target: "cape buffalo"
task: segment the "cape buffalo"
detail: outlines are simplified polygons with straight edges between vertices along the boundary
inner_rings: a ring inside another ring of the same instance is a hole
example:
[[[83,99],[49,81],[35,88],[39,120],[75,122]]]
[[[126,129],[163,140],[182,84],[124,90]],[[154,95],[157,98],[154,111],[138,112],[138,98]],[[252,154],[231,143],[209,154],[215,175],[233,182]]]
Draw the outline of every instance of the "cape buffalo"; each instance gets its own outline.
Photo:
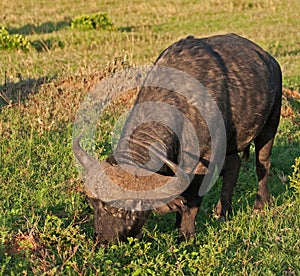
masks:
[[[258,179],[258,190],[254,208],[259,211],[271,200],[267,185],[267,180],[270,169],[270,159],[274,138],[279,122],[281,105],[282,79],[280,67],[274,58],[253,42],[234,34],[229,34],[202,38],[196,38],[192,36],[182,39],[170,46],[160,54],[139,92],[134,106],[126,122],[116,149],[105,161],[99,162],[79,146],[80,137],[76,137],[73,142],[73,147],[76,158],[87,172],[86,181],[88,187],[95,187],[87,191],[89,200],[95,211],[95,227],[98,240],[102,245],[117,239],[124,240],[130,236],[137,237],[152,208],[156,213],[177,212],[176,223],[181,238],[188,238],[195,234],[195,220],[203,195],[208,188],[203,182],[206,176],[210,175],[209,181],[213,181],[215,171],[223,177],[221,195],[215,211],[217,219],[223,219],[230,214],[233,190],[237,181],[241,160],[239,153],[243,153],[246,158],[249,154],[250,143],[254,141],[256,157],[256,168]],[[219,152],[224,153],[224,159],[221,153],[219,159],[215,157]]]

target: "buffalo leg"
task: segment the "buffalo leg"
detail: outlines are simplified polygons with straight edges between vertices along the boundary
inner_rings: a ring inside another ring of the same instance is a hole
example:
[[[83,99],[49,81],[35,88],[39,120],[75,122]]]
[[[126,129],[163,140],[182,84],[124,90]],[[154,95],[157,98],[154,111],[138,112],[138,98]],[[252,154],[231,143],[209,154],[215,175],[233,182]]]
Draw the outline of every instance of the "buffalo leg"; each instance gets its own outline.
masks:
[[[273,143],[273,139],[268,140],[270,141],[265,142],[262,138],[258,137],[255,141],[256,159],[256,168],[258,179],[258,190],[256,200],[254,206],[254,210],[257,211],[261,211],[264,207],[266,203],[270,203],[270,194],[267,186],[267,182],[268,176],[270,172],[270,162],[271,154]]]
[[[223,220],[229,215],[231,214],[232,210],[232,197],[234,188],[237,181],[238,176],[241,162],[240,158],[238,154],[234,154],[230,155],[227,155],[225,159],[225,163],[223,169],[223,181],[220,200],[219,201],[215,210],[216,218],[216,219]]]
[[[176,220],[175,225],[176,229],[180,229],[180,227],[182,219],[182,212],[176,212]]]
[[[272,149],[275,135],[276,133],[280,118],[281,102],[280,97],[274,105],[275,107],[274,112],[270,116],[267,121],[263,130],[259,136],[255,138],[254,143],[255,143],[256,161],[256,169],[258,180],[258,190],[256,200],[254,206],[254,211],[258,211],[262,210],[267,203],[270,203],[270,194],[268,190],[267,184],[267,180],[270,172],[270,168],[271,162],[270,163]],[[279,89],[281,90],[281,86]]]
[[[179,242],[183,240],[187,240],[191,238],[195,235],[195,224],[196,216],[198,212],[199,206],[194,206],[189,208],[183,212],[181,214],[177,213],[176,220],[176,226],[178,227],[179,231]]]
[[[202,197],[197,197],[185,203],[186,208],[182,209],[181,212],[177,212],[176,215],[176,227],[179,231],[179,242],[183,240],[186,240],[192,238],[195,234],[195,224],[196,218],[200,205],[201,205]]]

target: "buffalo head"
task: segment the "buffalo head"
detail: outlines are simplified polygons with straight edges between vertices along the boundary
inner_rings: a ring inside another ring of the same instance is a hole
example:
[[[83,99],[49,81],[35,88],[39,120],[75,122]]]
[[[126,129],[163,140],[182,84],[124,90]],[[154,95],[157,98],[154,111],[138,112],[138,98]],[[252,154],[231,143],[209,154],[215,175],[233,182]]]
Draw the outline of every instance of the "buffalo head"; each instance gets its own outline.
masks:
[[[100,162],[83,150],[79,143],[81,137],[77,137],[73,142],[73,148],[75,156],[86,172],[85,181],[86,192],[90,203],[95,211],[95,227],[97,239],[101,244],[105,244],[111,241],[117,240],[126,240],[127,237],[137,237],[141,229],[148,217],[151,209],[163,210],[168,209],[164,207],[171,201],[183,192],[183,191],[189,184],[189,176],[178,166],[158,153],[155,154],[173,171],[174,176],[167,176],[154,172],[150,172],[136,166],[125,164],[119,165],[112,156],[104,161]]]

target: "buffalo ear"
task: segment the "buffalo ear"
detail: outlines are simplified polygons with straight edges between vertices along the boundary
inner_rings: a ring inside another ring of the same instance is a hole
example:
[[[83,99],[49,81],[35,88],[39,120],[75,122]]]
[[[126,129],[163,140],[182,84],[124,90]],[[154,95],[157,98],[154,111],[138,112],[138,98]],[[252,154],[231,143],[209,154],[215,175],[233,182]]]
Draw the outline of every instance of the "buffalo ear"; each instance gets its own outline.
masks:
[[[87,196],[88,201],[95,211],[97,208],[101,208],[103,205],[102,201],[100,199],[89,197]]]
[[[113,154],[112,154],[108,156],[105,161],[109,163],[110,165],[115,166],[118,164]]]

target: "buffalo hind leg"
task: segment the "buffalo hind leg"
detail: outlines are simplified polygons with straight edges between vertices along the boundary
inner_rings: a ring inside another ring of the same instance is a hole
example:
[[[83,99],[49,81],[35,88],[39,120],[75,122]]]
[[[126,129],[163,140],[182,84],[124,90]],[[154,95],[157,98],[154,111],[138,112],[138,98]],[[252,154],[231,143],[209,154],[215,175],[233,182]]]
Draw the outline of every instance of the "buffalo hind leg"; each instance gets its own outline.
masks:
[[[220,220],[224,220],[231,214],[232,210],[232,197],[234,188],[237,181],[238,176],[241,163],[241,160],[238,154],[233,154],[231,155],[227,155],[225,159],[225,163],[223,167],[223,180],[220,199],[215,209],[215,211],[216,219]]]
[[[270,171],[271,160],[271,155],[274,139],[276,133],[280,118],[281,102],[281,82],[278,88],[279,88],[278,97],[274,105],[275,109],[268,119],[263,130],[260,135],[256,137],[254,141],[255,145],[256,159],[256,169],[258,180],[258,190],[256,200],[254,206],[254,210],[255,212],[263,210],[264,206],[270,203],[270,194],[267,185],[267,181]]]
[[[258,178],[258,190],[257,195],[254,206],[254,211],[259,211],[263,210],[265,205],[270,203],[270,194],[267,186],[267,182],[268,176],[270,172],[270,166],[271,162],[270,161],[272,148],[274,139],[272,138],[267,140],[265,135],[262,134],[255,139],[256,163],[256,170]]]

